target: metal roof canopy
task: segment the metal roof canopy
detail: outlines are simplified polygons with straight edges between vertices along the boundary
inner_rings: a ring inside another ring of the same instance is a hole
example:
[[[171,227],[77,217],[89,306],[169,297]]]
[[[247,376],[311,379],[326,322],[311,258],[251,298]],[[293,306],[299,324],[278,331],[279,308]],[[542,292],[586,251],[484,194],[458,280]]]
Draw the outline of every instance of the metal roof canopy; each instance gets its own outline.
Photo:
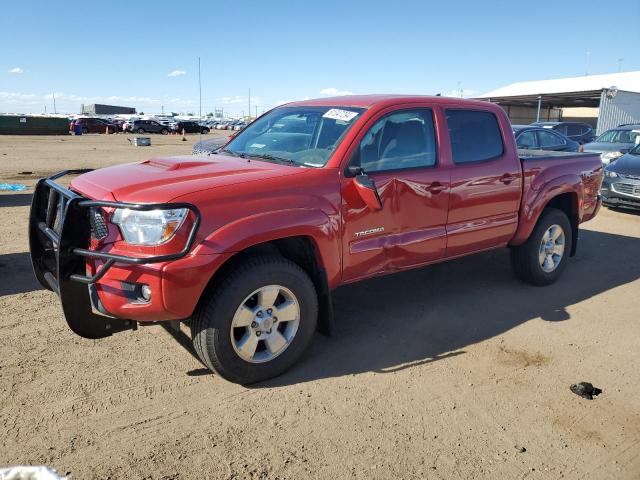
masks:
[[[537,107],[539,99],[542,108],[593,107],[599,107],[602,91],[597,89],[596,91],[543,94],[523,95],[503,97],[488,97],[483,99],[505,106],[528,106]]]
[[[540,97],[542,107],[599,107],[603,90],[608,90],[614,88],[620,91],[640,93],[640,71],[595,75],[538,81],[520,82],[508,85],[486,93],[476,98],[492,101],[507,106],[537,106]]]

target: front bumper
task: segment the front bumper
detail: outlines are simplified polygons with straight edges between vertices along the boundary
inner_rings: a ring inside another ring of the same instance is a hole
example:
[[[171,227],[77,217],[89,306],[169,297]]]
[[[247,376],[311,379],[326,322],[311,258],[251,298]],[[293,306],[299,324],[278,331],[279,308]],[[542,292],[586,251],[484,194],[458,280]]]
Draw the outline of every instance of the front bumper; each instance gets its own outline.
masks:
[[[620,207],[640,209],[640,179],[621,176],[616,178],[605,177],[600,192],[604,205],[614,207]]]
[[[200,212],[195,206],[187,203],[141,204],[90,200],[54,182],[64,175],[85,173],[91,170],[74,170],[61,172],[49,178],[40,180],[35,187],[29,221],[29,237],[31,258],[35,276],[44,287],[55,292],[60,298],[67,323],[75,333],[86,338],[101,338],[123,330],[136,328],[136,320],[159,320],[174,319],[175,315],[167,312],[163,301],[153,304],[139,304],[123,293],[122,286],[133,278],[139,282],[148,281],[160,294],[162,274],[168,262],[178,261],[187,256],[194,242],[200,222]],[[193,213],[194,219],[183,249],[173,254],[150,256],[130,256],[89,249],[92,233],[96,228],[95,220],[91,221],[90,215],[102,208],[127,208],[135,210],[151,210],[159,208],[187,208]],[[131,318],[114,318],[112,311],[117,311],[119,317],[124,313],[131,313]],[[86,263],[93,263],[95,268],[89,269]]]

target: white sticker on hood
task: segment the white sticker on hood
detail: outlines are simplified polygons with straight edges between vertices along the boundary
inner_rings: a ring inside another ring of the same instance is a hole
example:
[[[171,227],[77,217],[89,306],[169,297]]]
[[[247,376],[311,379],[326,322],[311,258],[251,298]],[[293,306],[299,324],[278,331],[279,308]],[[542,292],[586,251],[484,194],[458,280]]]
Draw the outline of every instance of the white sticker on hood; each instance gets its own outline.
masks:
[[[327,118],[342,121],[348,122],[358,115],[358,112],[356,112],[345,110],[332,108],[326,112],[323,116],[323,118]]]
[[[265,147],[267,145],[263,144],[255,143],[249,146],[251,148],[255,148],[260,149]]]

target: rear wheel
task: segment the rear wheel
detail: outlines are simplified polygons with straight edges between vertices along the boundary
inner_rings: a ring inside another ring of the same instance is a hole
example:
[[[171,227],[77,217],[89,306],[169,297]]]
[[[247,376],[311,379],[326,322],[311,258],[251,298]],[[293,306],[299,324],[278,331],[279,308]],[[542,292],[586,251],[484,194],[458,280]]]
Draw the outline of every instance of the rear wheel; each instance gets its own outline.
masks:
[[[528,240],[523,245],[512,248],[511,253],[512,265],[517,276],[522,280],[533,285],[542,286],[554,283],[560,276],[566,265],[567,258],[571,249],[572,241],[572,231],[571,224],[566,214],[561,210],[550,208],[544,212],[535,227]]]
[[[203,128],[201,132],[204,134],[208,134],[210,130],[207,128]]]
[[[167,135],[169,133],[168,130],[163,128],[160,133],[163,135]]]
[[[141,134],[145,133],[145,130],[142,128],[138,128],[137,131],[137,133]]]
[[[192,319],[191,328],[194,347],[201,361],[212,370],[229,381],[244,384],[248,384],[268,379],[283,373],[299,359],[310,342],[316,327],[318,307],[317,295],[310,277],[296,264],[282,257],[269,256],[249,258],[237,267],[215,287],[210,296],[203,301]]]

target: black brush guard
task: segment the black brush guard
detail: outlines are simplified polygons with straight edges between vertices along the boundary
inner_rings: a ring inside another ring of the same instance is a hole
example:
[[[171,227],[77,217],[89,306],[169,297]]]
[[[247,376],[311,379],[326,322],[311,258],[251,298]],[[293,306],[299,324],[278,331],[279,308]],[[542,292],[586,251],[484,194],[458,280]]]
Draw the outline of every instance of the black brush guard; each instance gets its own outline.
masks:
[[[54,182],[63,176],[81,174],[91,171],[91,169],[62,171],[48,178],[39,180],[34,190],[29,221],[29,238],[31,259],[35,275],[42,286],[54,292],[59,296],[67,323],[73,332],[83,337],[93,339],[106,337],[118,332],[137,328],[137,323],[132,320],[111,317],[102,309],[93,284],[99,280],[116,263],[137,265],[156,263],[179,259],[187,255],[193,244],[200,222],[200,212],[194,205],[185,203],[136,204],[128,203],[90,200]],[[143,211],[158,209],[173,209],[186,208],[194,214],[195,218],[184,247],[179,253],[147,257],[135,257],[90,250],[89,245],[95,220],[89,217],[102,207],[113,208],[124,208]],[[92,276],[86,276],[86,258],[100,259],[106,263]]]

